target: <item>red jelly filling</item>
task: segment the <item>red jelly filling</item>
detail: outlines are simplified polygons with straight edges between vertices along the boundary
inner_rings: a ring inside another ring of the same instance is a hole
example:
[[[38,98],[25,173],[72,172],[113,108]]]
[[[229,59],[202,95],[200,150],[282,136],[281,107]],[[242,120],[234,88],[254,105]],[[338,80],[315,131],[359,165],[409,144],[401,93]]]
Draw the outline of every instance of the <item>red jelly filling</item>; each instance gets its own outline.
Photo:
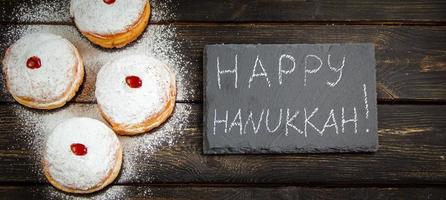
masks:
[[[111,4],[115,3],[116,0],[103,0],[104,2],[105,3],[110,5]]]
[[[71,150],[74,154],[78,156],[82,156],[87,154],[87,147],[85,145],[78,143],[76,143],[71,145]]]
[[[27,60],[26,65],[28,68],[33,69],[37,69],[41,67],[41,62],[40,58],[36,57],[38,56],[35,56],[31,57]]]
[[[142,85],[142,81],[139,77],[135,76],[127,76],[126,78],[126,82],[129,87],[134,88],[140,88]]]

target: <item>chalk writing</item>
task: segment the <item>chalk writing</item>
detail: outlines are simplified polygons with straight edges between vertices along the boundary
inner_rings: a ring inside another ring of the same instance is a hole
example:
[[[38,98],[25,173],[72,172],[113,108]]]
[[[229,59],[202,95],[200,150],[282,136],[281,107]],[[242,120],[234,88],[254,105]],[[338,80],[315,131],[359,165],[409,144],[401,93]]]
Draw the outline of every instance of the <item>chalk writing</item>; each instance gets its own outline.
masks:
[[[342,107],[342,132],[345,133],[345,127],[344,129],[345,124],[350,123],[354,123],[354,133],[357,133],[357,124],[358,120],[357,116],[356,107],[353,107],[354,117],[355,118],[346,120],[345,118],[344,111],[344,107]]]
[[[267,81],[268,87],[271,87],[271,82],[269,81],[267,72],[266,72],[260,59],[259,60],[259,56],[257,56],[252,72],[252,74],[249,80],[248,87],[249,88],[251,88],[251,83],[254,79],[256,77],[265,77],[266,81]],[[261,67],[262,71],[261,73],[256,73],[256,71],[258,64]]]
[[[328,62],[327,60],[329,68],[329,69],[336,72],[340,72],[339,73],[338,79],[334,82],[331,82],[327,81],[327,84],[331,87],[333,87],[337,85],[341,79],[342,77],[342,71],[345,65],[345,62],[346,58],[344,55],[341,66],[338,68],[332,67],[331,64],[330,60],[331,56],[332,55],[328,54]]]
[[[235,126],[239,126],[239,130],[240,136],[243,132],[242,131],[243,128],[241,116],[241,109],[238,109],[238,111],[235,117],[234,118],[234,119],[231,123],[228,131],[231,132],[232,128]]]
[[[236,133],[241,134],[258,134],[260,128],[264,126],[269,133],[278,133],[279,128],[283,125],[285,131],[282,133],[287,137],[290,133],[299,134],[303,134],[306,138],[310,132],[314,132],[322,137],[328,128],[333,128],[335,134],[339,135],[339,128],[336,116],[336,110],[340,111],[341,121],[340,121],[342,133],[345,133],[347,124],[353,124],[352,128],[353,132],[357,133],[357,126],[358,120],[356,107],[352,107],[353,113],[353,117],[347,120],[344,106],[339,109],[332,109],[327,113],[320,113],[320,109],[317,107],[313,109],[302,108],[304,115],[299,118],[301,110],[294,110],[289,108],[283,109],[279,109],[279,117],[273,130],[270,126],[270,114],[271,110],[268,108],[264,108],[258,112],[251,110],[247,111],[239,107],[236,112],[231,112],[227,110],[221,111],[225,114],[225,119],[217,119],[220,113],[216,110],[214,110],[214,130],[219,126],[225,125],[224,133],[229,134],[234,133],[233,128],[238,127]],[[326,119],[324,123],[319,127],[312,121],[316,117]],[[228,128],[228,118],[233,119]],[[283,110],[286,110],[286,116],[282,117],[284,115]],[[266,109],[266,117],[264,117],[265,113]]]
[[[279,67],[278,78],[280,86],[282,83],[282,74],[290,74],[295,71],[296,65],[296,61],[294,57],[290,55],[284,54],[282,54],[279,59]],[[286,58],[290,60],[293,64],[293,66],[292,68],[288,70],[284,70],[282,66],[283,60],[285,58]]]
[[[267,109],[266,124],[266,128],[268,132],[272,133],[277,131],[281,124],[282,118],[282,109],[280,109],[280,112],[277,124],[275,128],[271,130],[270,126],[269,128],[269,123],[270,117],[269,119],[270,109]],[[263,108],[262,111],[263,113]],[[287,133],[286,134],[287,136]]]
[[[234,153],[268,152],[314,152],[374,151],[377,147],[377,129],[375,64],[373,44],[304,44],[300,45],[287,44],[283,45],[210,45],[205,48],[204,90],[204,151],[211,154]]]
[[[290,119],[290,114],[289,109],[287,109],[286,126],[286,131],[285,135],[288,136],[288,127],[292,127],[294,129],[299,133],[302,133],[302,131],[295,126],[295,125],[291,123],[297,116],[299,113],[299,111],[296,111],[292,116]]]
[[[253,119],[253,113],[251,110],[249,116],[248,115],[248,119],[245,124],[245,130],[244,128],[245,132],[244,132],[246,135],[247,126],[250,121],[252,125],[252,127],[254,134],[258,134],[257,133],[260,127],[260,124],[263,118],[264,110],[263,108],[259,118],[257,125],[257,128]]]
[[[367,89],[365,84],[363,84],[364,99],[366,114],[366,119],[370,118],[369,117],[369,111],[367,97]]]
[[[214,125],[213,129],[214,127],[213,131],[214,129],[213,133],[215,136],[216,132],[216,125],[222,123],[226,124],[225,125],[225,129],[224,129],[225,131],[223,132],[227,133],[227,127],[228,115],[228,111],[225,112],[225,119],[223,120],[217,120],[217,111],[215,108],[214,113]]]
[[[237,88],[238,82],[237,84],[238,78],[238,56],[236,53],[235,58],[235,62],[234,69],[232,70],[220,70],[220,59],[221,58],[217,57],[217,72],[218,86],[220,90],[221,88],[221,77],[219,77],[223,74],[235,74],[234,87]]]
[[[307,55],[305,58],[305,67],[304,84],[306,87],[307,83],[307,74],[313,74],[318,72],[322,66],[323,62],[322,61],[318,56],[314,55]],[[309,60],[310,58],[314,58],[319,62],[319,66],[315,68],[311,69],[307,68],[310,66],[308,66]]]
[[[253,62],[252,68],[246,87],[251,88],[256,80],[260,78],[260,79],[265,81],[267,86],[270,88],[272,87],[271,75],[267,72],[276,67],[277,71],[277,82],[279,86],[283,85],[285,74],[291,78],[296,77],[296,68],[298,68],[296,59],[292,55],[286,54],[282,54],[278,59],[277,68],[275,65],[266,69],[259,54]],[[323,68],[328,71],[336,73],[335,81],[327,80],[324,83],[330,87],[335,87],[342,80],[344,67],[347,61],[347,57],[342,55],[342,60],[336,61],[339,63],[339,67],[334,67],[332,63],[334,59],[332,58],[331,54],[328,54],[326,63],[317,55],[306,55],[304,61],[304,66],[299,66],[299,69],[303,69],[304,76],[303,85],[307,86],[310,75],[317,75]],[[231,69],[222,69],[220,57],[216,57],[216,71],[218,87],[220,90],[222,87],[222,75],[234,75],[234,88],[239,88],[239,59],[238,54],[234,54],[234,67]],[[284,63],[289,63],[286,67]]]

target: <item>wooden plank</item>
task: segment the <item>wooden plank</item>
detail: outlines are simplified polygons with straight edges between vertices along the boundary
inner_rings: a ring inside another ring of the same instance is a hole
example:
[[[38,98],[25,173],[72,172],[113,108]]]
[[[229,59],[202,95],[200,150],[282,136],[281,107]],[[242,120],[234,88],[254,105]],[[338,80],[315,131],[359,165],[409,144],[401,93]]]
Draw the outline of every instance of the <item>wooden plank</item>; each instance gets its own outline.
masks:
[[[170,61],[176,70],[177,74],[179,90],[178,100],[184,102],[202,102],[202,55],[203,47],[207,44],[230,43],[267,43],[336,43],[369,42],[375,44],[377,65],[377,88],[379,101],[419,100],[446,102],[446,38],[446,27],[442,26],[429,27],[423,26],[397,26],[393,27],[385,26],[355,26],[285,25],[226,25],[194,24],[192,25],[151,25],[138,43],[119,50],[105,50],[92,45],[87,41],[71,26],[0,26],[0,31],[5,36],[0,38],[0,54],[3,55],[4,50],[23,33],[32,32],[37,30],[51,32],[63,35],[73,42],[78,48],[83,56],[86,64],[87,77],[83,87],[75,99],[76,102],[94,102],[94,86],[96,74],[100,67],[115,56],[130,53],[151,53]],[[12,102],[12,98],[4,90],[3,78],[0,82],[0,102]]]
[[[365,0],[361,1],[353,0],[338,1],[334,0],[314,1],[305,1],[301,0],[295,1],[271,0],[267,1],[259,0],[232,1],[210,0],[205,1],[189,0],[171,0],[167,1],[159,0],[151,0],[153,12],[151,21],[152,23],[163,22],[183,21],[228,22],[243,22],[266,21],[271,22],[282,21],[346,21],[347,23],[353,21],[392,21],[411,22],[415,21],[424,22],[444,22],[446,19],[446,3],[441,0],[433,0],[429,1],[417,0],[398,1],[376,0]],[[38,1],[14,0],[16,1],[0,0],[0,22],[15,23],[71,23],[69,12],[69,1],[46,0]]]
[[[37,186],[0,186],[0,195],[12,199],[75,199],[80,197],[111,200],[118,199],[147,199],[160,200],[181,199],[206,200],[210,199],[217,200],[244,200],[265,199],[272,200],[295,199],[322,199],[326,200],[347,199],[361,199],[365,200],[372,199],[376,200],[385,199],[403,200],[410,199],[442,199],[446,194],[446,189],[441,187],[407,188],[397,188],[393,187],[383,188],[334,188],[312,187],[260,187],[244,186],[240,187],[223,185],[219,186],[191,186],[187,185],[171,186],[149,186],[135,185],[129,186],[115,185],[107,188],[97,193],[86,195],[74,195],[60,192],[48,185],[41,185]]]
[[[380,148],[377,153],[363,154],[315,154],[281,155],[252,155],[206,156],[202,154],[202,105],[179,103],[173,116],[161,129],[139,137],[127,137],[121,138],[124,148],[124,160],[123,169],[117,182],[121,184],[150,183],[226,183],[241,184],[245,183],[268,184],[367,184],[399,184],[403,185],[418,184],[446,184],[446,133],[446,105],[378,105]],[[41,173],[40,161],[45,135],[62,120],[74,116],[84,116],[99,118],[95,104],[73,104],[61,110],[48,113],[26,109],[16,104],[0,104],[0,170],[0,182],[47,182]]]

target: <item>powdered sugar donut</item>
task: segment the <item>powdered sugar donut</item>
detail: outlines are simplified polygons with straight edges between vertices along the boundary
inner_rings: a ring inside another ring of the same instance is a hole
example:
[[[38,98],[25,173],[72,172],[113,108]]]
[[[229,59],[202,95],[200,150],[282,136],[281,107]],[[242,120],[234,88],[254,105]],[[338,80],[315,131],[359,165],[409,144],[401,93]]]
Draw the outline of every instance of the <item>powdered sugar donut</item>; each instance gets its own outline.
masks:
[[[175,103],[176,93],[175,76],[168,66],[155,58],[142,55],[133,55],[118,59],[104,65],[98,73],[95,92],[100,111],[104,117],[118,134],[127,135],[132,135],[142,133],[150,130],[158,126],[166,120],[172,113]]]
[[[48,137],[44,157],[44,172],[49,182],[57,188],[66,192],[75,193],[89,193],[97,191],[103,188],[112,182],[118,175],[121,167],[122,159],[122,147],[117,137],[112,130],[103,123],[97,120],[88,118],[72,118],[58,125]]]
[[[83,81],[84,71],[82,60],[76,48],[67,40],[59,36],[47,33],[35,33],[23,37],[14,43],[6,52],[3,61],[3,71],[7,89],[18,102],[29,107],[39,109],[54,109],[62,106],[73,97]]]
[[[150,16],[150,5],[148,0],[71,0],[71,4],[70,11],[76,25],[81,32],[92,42],[106,48],[122,47],[136,39],[145,29],[148,23]]]

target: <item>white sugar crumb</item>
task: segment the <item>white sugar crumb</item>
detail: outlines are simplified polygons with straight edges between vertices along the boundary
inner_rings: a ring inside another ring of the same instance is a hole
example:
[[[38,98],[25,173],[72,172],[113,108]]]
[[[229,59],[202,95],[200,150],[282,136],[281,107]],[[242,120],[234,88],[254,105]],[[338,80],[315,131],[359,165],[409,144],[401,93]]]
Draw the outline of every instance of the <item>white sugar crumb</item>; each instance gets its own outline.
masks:
[[[156,159],[154,156],[157,152],[175,146],[184,135],[186,126],[189,122],[188,120],[191,110],[191,106],[183,104],[180,106],[177,105],[175,111],[169,120],[161,127],[159,129],[148,134],[132,137],[120,137],[124,150],[124,157],[123,168],[120,179],[125,182],[144,179],[144,181],[150,181],[154,178],[151,175],[151,169],[145,164],[150,164],[150,160]],[[145,166],[147,167],[140,167]]]
[[[177,0],[151,0],[150,3],[153,10],[152,9],[151,21],[157,21],[155,22],[173,20],[175,19],[175,15],[174,10],[175,10],[177,5],[175,2]]]
[[[33,191],[36,194],[43,194],[42,198],[50,200],[110,200],[118,200],[143,197],[146,198],[154,196],[152,191],[150,187],[144,186],[113,186],[92,194],[83,195],[63,193],[51,187],[40,188]]]
[[[34,197],[40,197],[41,199],[56,200],[91,200],[89,199],[98,200],[120,200],[130,196],[138,196],[145,193],[145,191],[141,191],[137,189],[128,187],[124,186],[113,186],[92,194],[82,195],[65,193],[61,192],[56,189],[52,187],[45,187],[36,189],[32,192],[37,195]],[[148,195],[144,197],[150,197],[150,193]],[[145,190],[150,191],[148,188]]]
[[[32,0],[28,1],[20,1],[17,6],[14,7],[12,11],[5,12],[7,13],[12,13],[11,18],[12,20],[22,22],[66,22],[71,20],[69,14],[69,1],[41,1]]]

